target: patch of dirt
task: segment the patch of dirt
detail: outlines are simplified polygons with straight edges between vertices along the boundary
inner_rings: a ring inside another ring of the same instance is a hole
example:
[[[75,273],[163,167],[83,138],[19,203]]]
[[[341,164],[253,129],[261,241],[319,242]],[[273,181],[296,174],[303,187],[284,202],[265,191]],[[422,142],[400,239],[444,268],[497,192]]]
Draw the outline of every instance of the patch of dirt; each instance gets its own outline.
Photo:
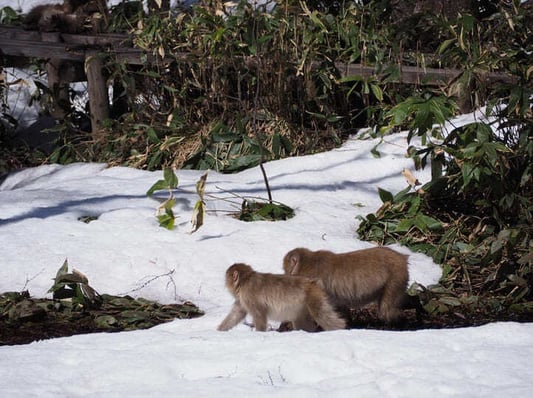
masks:
[[[146,329],[177,318],[186,319],[202,316],[203,312],[190,302],[164,305],[141,298],[137,299],[127,296],[102,295],[98,305],[88,308],[81,306],[74,301],[70,300],[37,299],[31,298],[27,292],[19,293],[12,292],[0,294],[0,346],[24,344],[46,339],[98,332],[116,332],[140,329]]]
[[[472,327],[479,326],[494,322],[533,322],[533,313],[501,313],[497,315],[489,315],[480,311],[478,312],[471,312],[467,315],[458,311],[452,311],[436,315],[415,309],[409,308],[403,310],[401,319],[392,324],[387,324],[378,318],[377,308],[373,305],[370,305],[358,310],[353,309],[348,313],[343,313],[343,317],[347,320],[347,329],[366,329],[390,331],[413,331],[427,329],[447,329],[465,327]],[[278,330],[280,332],[290,331],[292,328],[290,323],[282,323]]]
[[[94,325],[94,320],[87,316],[79,319],[71,320],[51,319],[47,318],[40,321],[25,322],[19,323],[9,323],[5,321],[0,321],[0,345],[15,345],[31,343],[31,342],[53,338],[70,336],[74,335],[101,332],[109,332],[109,329],[99,328]]]
[[[0,345],[12,345],[27,344],[35,341],[75,335],[102,332],[117,332],[138,329],[144,329],[178,318],[189,318],[201,316],[202,312],[191,303],[166,305],[162,306],[155,303],[142,300],[143,308],[148,310],[144,312],[138,311],[124,310],[125,304],[129,301],[135,306],[133,299],[129,298],[119,298],[111,296],[106,301],[111,304],[121,299],[122,307],[118,310],[116,305],[108,304],[96,309],[90,309],[82,311],[61,311],[60,308],[69,308],[59,300],[31,299],[31,303],[41,305],[33,308],[40,308],[51,305],[58,310],[34,311],[14,320],[9,319],[9,312],[11,308],[0,308]],[[349,329],[368,329],[402,331],[478,326],[498,321],[533,322],[533,313],[508,313],[496,315],[488,315],[482,312],[465,315],[459,312],[442,313],[437,316],[413,309],[404,309],[402,319],[393,325],[388,325],[378,319],[376,309],[371,306],[359,310],[350,312],[348,325]],[[124,320],[118,316],[124,312],[129,317]],[[284,325],[278,331],[288,331],[288,326]],[[167,315],[161,317],[162,311],[166,311]],[[108,320],[102,324],[102,319]]]
[[[422,312],[412,309],[404,310],[402,318],[396,323],[391,325],[387,325],[382,321],[378,319],[376,310],[371,308],[365,308],[352,313],[348,326],[353,329],[372,329],[402,331],[409,331],[425,329],[437,329],[479,326],[493,322],[505,321],[522,322],[533,322],[533,313],[501,313],[497,315],[492,314],[490,315],[482,312],[464,313],[451,311],[446,313],[441,313],[437,315],[431,315],[426,312]]]

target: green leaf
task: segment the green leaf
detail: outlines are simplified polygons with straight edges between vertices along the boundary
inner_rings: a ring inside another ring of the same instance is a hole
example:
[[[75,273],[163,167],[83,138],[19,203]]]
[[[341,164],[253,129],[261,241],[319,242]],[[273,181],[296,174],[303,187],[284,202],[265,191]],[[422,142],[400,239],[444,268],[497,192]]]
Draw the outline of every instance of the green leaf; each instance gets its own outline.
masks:
[[[391,110],[391,112],[393,119],[393,125],[400,125],[404,122],[407,117],[409,112],[408,111],[407,107],[405,104],[401,104],[396,106]]]
[[[224,170],[228,172],[239,171],[250,167],[255,166],[259,163],[261,159],[261,155],[257,154],[258,155],[252,154],[254,155],[244,155],[232,160]]]
[[[343,77],[338,80],[339,83],[358,82],[360,82],[364,80],[364,78],[360,75],[349,75],[344,77]]]
[[[422,232],[427,232],[428,230],[433,231],[442,231],[443,228],[441,222],[431,217],[427,216],[423,214],[419,214],[415,217],[414,221],[414,225]]]
[[[130,310],[126,310],[121,313],[121,321],[128,323],[128,324],[132,324],[145,321],[150,318],[150,314],[146,313],[142,311]]]
[[[242,209],[238,219],[244,221],[269,221],[286,220],[292,218],[294,215],[294,210],[288,206],[281,203],[267,203],[252,201],[248,201],[245,199],[242,205]]]
[[[272,136],[272,144],[271,142],[272,153],[277,157],[281,156],[281,154],[280,147],[281,149],[280,135],[277,133]]]
[[[178,185],[178,178],[172,169],[164,169],[164,180],[159,180],[150,187],[146,194],[149,197],[153,195],[156,191],[161,190],[170,190],[175,189]]]
[[[401,220],[400,220],[395,229],[394,232],[401,233],[409,231],[412,228],[414,221],[412,218],[406,218]]]
[[[439,300],[439,301],[447,306],[457,307],[462,305],[461,301],[458,298],[454,297],[441,297]]]
[[[443,41],[442,43],[441,43],[437,51],[438,54],[442,54],[448,47],[457,41],[458,40],[454,38]]]
[[[393,203],[393,196],[390,192],[383,189],[382,188],[378,188],[378,190],[379,196],[383,203],[388,202]]]
[[[418,213],[421,203],[421,199],[419,196],[415,196],[411,201],[411,204],[408,210],[407,214],[413,216]]]
[[[160,140],[154,128],[152,127],[148,127],[146,131],[146,132],[148,139],[149,142],[154,143],[156,144],[160,142]]]
[[[164,180],[159,180],[154,184],[153,184],[151,188],[147,191],[146,195],[148,196],[152,196],[156,191],[161,190],[168,188],[168,185],[166,181]]]
[[[54,293],[59,290],[63,288],[67,284],[62,282],[61,283],[61,278],[68,273],[68,259],[65,259],[64,263],[62,265],[59,269],[56,274],[56,276],[54,279],[54,283],[51,288],[46,292],[48,293]]]
[[[425,305],[422,307],[430,314],[438,314],[445,313],[449,311],[449,308],[444,304],[438,301],[438,300],[433,299],[430,301]]]
[[[442,223],[438,220],[432,217],[425,215],[420,215],[417,217],[420,217],[423,221],[427,228],[432,231],[442,231],[443,227]]]
[[[393,203],[396,203],[409,202],[413,199],[410,199],[416,194],[411,192],[411,187],[409,184],[406,188],[399,192],[394,196]]]
[[[383,100],[383,93],[379,85],[375,84],[370,84],[370,89],[371,87],[372,92],[378,101],[382,102]]]
[[[60,277],[68,273],[68,259],[65,259],[63,265],[61,266],[56,274],[56,275],[55,279],[59,281]]]
[[[474,175],[474,166],[470,163],[466,162],[462,164],[461,171],[463,181],[462,188],[468,187]]]
[[[168,168],[164,170],[164,179],[167,184],[169,190],[170,189],[176,189],[178,185],[178,178],[174,172],[172,168]]]
[[[228,143],[233,142],[237,143],[242,142],[243,138],[241,135],[234,133],[218,130],[217,132],[213,132],[211,135],[211,140],[212,138],[213,143]]]
[[[208,174],[208,172],[205,172],[196,183],[196,191],[201,200],[203,201],[204,197],[206,181]]]
[[[380,158],[381,156],[381,155],[377,148],[381,145],[382,141],[381,141],[373,147],[370,152],[374,158]]]
[[[102,294],[102,298],[105,303],[114,307],[117,309],[129,308],[131,305],[132,301],[134,301],[131,297],[127,296],[124,297],[120,296],[114,296],[106,294]]]
[[[203,224],[204,222],[205,208],[205,204],[202,200],[198,200],[194,208],[193,214],[191,222],[193,226],[193,230],[190,232],[192,233],[196,232]]]
[[[97,327],[106,329],[111,328],[118,326],[118,322],[116,318],[114,316],[108,315],[102,315],[97,317],[96,317],[94,321]]]
[[[168,213],[157,216],[160,226],[170,230],[174,229],[175,225],[175,217],[172,211],[169,212],[171,213]]]
[[[171,196],[171,197],[161,204],[158,209],[157,214],[157,218],[161,227],[164,227],[170,230],[174,229],[175,223],[175,217],[174,213],[172,209],[176,202],[175,198]]]

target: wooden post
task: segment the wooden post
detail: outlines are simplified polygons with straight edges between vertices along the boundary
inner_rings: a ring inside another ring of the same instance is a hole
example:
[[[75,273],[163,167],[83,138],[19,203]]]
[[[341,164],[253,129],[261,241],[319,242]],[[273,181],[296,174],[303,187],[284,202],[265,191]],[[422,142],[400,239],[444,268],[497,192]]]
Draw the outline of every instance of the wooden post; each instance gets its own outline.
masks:
[[[85,60],[85,67],[88,84],[89,103],[93,137],[101,130],[103,121],[109,117],[109,107],[108,90],[105,78],[103,74],[103,63],[101,58],[97,51],[92,51],[87,53]]]
[[[76,69],[75,65],[69,61],[54,58],[47,61],[46,66],[48,86],[52,100],[49,110],[51,116],[60,121],[64,120],[67,115],[71,113],[72,109],[69,92],[69,83],[75,81]]]
[[[61,58],[50,58],[46,64],[48,88],[52,99],[49,109],[49,113],[57,120],[63,120],[70,111],[71,106],[68,89],[68,82],[62,75],[61,70],[63,62]],[[41,32],[41,40],[44,42],[56,43],[60,41],[59,34],[54,32]]]

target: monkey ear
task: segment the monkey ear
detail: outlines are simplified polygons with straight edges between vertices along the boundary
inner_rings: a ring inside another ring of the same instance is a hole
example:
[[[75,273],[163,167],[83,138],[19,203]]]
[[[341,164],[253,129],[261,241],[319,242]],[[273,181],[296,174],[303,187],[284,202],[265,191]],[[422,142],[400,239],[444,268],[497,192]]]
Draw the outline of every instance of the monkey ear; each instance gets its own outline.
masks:
[[[297,254],[293,254],[290,259],[291,268],[290,266],[291,272],[289,273],[293,274],[296,274],[298,271],[299,261],[299,257]]]
[[[239,272],[237,271],[233,271],[232,276],[233,283],[235,286],[238,282],[239,278]]]

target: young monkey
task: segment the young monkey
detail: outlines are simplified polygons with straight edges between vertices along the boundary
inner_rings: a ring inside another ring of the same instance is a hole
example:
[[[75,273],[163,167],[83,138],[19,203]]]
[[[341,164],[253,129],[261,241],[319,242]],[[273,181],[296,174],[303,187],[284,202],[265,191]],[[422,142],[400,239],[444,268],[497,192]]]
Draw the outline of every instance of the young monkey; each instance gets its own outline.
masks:
[[[385,247],[378,247],[338,254],[325,250],[313,251],[303,248],[296,248],[285,255],[283,262],[283,267],[286,274],[304,276],[319,280],[322,284],[329,297],[332,304],[337,308],[348,309],[353,306],[358,307],[377,301],[380,318],[389,323],[396,321],[400,315],[400,307],[405,296],[409,277],[408,273],[407,256]]]
[[[317,282],[304,277],[297,277],[256,272],[249,265],[238,263],[229,267],[226,272],[226,286],[235,299],[232,309],[226,317],[218,327],[219,331],[226,331],[232,328],[242,321],[249,313],[252,317],[256,331],[266,331],[268,319],[281,322],[292,322],[294,329],[302,329],[306,331],[316,331],[316,324],[327,330],[343,329],[346,325],[344,320],[340,318],[328,301],[327,296]]]

